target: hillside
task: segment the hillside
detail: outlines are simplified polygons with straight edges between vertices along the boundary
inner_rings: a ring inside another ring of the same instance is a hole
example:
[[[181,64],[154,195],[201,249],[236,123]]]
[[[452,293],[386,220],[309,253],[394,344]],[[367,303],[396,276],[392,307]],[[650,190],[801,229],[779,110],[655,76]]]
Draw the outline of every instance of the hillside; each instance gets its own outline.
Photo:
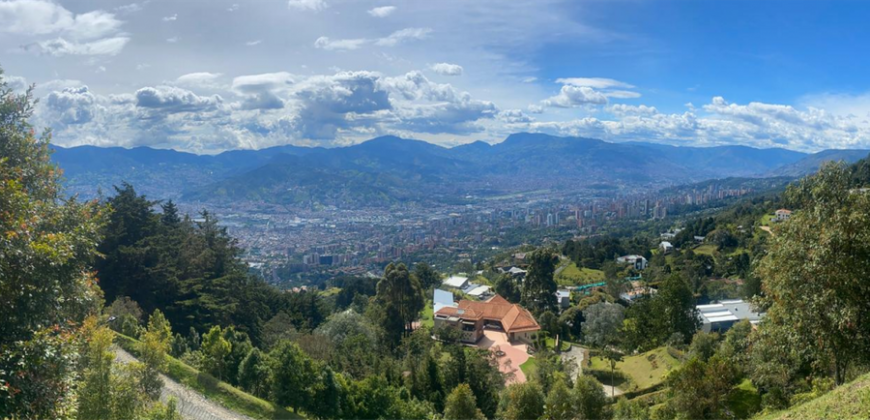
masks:
[[[147,195],[200,201],[223,200],[264,200],[286,204],[315,203],[345,205],[390,205],[398,202],[455,201],[468,194],[480,196],[507,194],[542,188],[576,190],[601,184],[616,187],[623,185],[652,188],[731,177],[754,176],[798,164],[816,156],[783,149],[756,149],[742,146],[680,147],[646,143],[613,143],[581,137],[560,137],[535,133],[517,133],[494,145],[479,142],[448,148],[421,141],[384,136],[351,146],[330,149],[290,146],[281,146],[258,150],[236,150],[210,156],[141,147],[131,149],[85,146],[70,148],[55,147],[53,158],[64,170],[70,192],[89,197],[126,181],[135,184]],[[313,179],[327,179],[326,183],[315,183]]]
[[[816,172],[825,162],[836,162],[841,161],[847,164],[852,164],[868,156],[869,150],[826,150],[807,156],[797,161],[778,168],[768,173],[767,176],[775,176],[798,177]]]
[[[760,420],[805,420],[828,419],[843,419],[847,418],[862,419],[870,418],[870,374],[865,374],[852,382],[841,386],[836,389],[810,401],[783,411],[776,412],[757,417]]]

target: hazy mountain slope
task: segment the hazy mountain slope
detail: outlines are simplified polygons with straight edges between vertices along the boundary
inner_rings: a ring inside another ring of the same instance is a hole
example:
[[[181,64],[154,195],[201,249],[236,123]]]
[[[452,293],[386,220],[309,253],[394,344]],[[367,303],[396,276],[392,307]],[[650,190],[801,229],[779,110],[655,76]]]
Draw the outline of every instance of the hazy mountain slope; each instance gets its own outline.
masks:
[[[782,149],[756,149],[742,146],[700,147],[679,147],[646,143],[609,143],[601,140],[575,137],[559,137],[536,133],[517,133],[494,145],[478,142],[449,149],[423,141],[384,136],[351,146],[331,149],[285,146],[256,150],[229,151],[215,156],[203,156],[169,150],[80,147],[66,149],[58,147],[54,158],[66,172],[70,191],[92,196],[100,188],[106,190],[124,181],[131,182],[147,195],[163,197],[183,197],[194,200],[268,200],[288,203],[311,202],[356,204],[371,199],[374,204],[434,199],[452,201],[468,192],[487,194],[527,190],[531,188],[581,188],[585,185],[634,185],[650,188],[721,178],[772,174],[778,168],[813,164],[805,154]],[[850,158],[856,151],[841,151]]]
[[[686,147],[680,147],[667,145],[633,142],[628,144],[642,148],[656,150],[665,158],[671,161],[679,163],[690,169],[703,172],[729,176],[755,176],[766,173],[772,169],[796,162],[806,157],[805,153],[780,148],[764,149],[758,149],[745,146]]]
[[[767,173],[768,176],[781,176],[800,177],[817,171],[824,163],[834,161],[842,161],[848,164],[852,164],[868,156],[869,150],[859,150],[847,149],[845,150],[826,150],[807,156],[802,159],[792,163],[775,169]]]

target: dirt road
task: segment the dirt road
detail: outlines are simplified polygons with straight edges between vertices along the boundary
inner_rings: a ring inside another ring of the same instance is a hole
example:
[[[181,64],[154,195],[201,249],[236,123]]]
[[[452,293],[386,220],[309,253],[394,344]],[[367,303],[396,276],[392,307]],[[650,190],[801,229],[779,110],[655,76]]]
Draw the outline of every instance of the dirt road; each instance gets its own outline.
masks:
[[[216,403],[207,399],[197,392],[175,381],[164,375],[159,375],[164,383],[164,387],[161,393],[160,401],[166,403],[170,397],[174,397],[177,401],[177,409],[184,418],[190,420],[253,420],[251,418],[227,409]],[[119,347],[114,346],[116,361],[123,363],[128,363],[136,361],[135,357]]]

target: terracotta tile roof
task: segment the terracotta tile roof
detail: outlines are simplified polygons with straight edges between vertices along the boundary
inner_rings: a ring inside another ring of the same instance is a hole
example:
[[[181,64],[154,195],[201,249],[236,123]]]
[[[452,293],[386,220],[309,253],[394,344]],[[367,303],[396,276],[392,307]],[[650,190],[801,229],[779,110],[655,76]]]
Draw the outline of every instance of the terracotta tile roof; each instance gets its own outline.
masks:
[[[499,321],[506,332],[516,332],[541,330],[539,325],[529,311],[516,304],[512,304],[500,296],[497,295],[485,302],[462,300],[458,301],[458,308],[450,307],[445,307],[439,310],[437,314],[448,316],[456,316],[463,319],[474,320],[480,320]]]

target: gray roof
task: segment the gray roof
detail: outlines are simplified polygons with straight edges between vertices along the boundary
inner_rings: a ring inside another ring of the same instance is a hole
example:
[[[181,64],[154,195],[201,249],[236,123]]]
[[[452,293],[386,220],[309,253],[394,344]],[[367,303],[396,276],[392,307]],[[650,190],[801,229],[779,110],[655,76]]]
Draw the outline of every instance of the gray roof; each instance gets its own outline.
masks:
[[[753,311],[751,304],[742,300],[725,300],[718,303],[703,305],[698,305],[696,308],[703,323],[705,324],[729,321],[737,321],[746,319],[752,322],[756,322],[760,320],[764,314]]]

